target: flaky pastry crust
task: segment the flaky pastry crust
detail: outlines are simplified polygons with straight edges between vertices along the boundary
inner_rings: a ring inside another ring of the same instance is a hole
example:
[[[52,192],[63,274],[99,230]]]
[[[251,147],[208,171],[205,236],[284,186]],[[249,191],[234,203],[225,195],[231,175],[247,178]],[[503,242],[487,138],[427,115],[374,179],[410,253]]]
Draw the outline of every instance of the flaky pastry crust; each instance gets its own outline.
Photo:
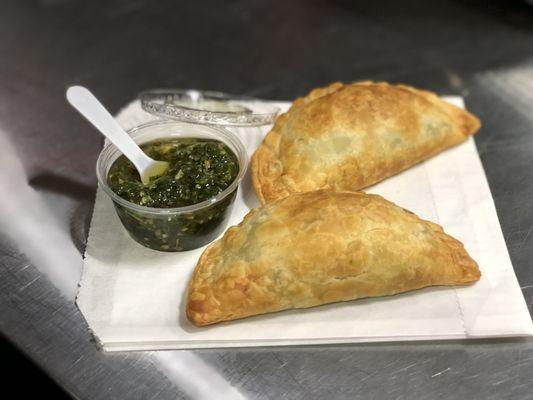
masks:
[[[361,193],[322,190],[305,193],[294,194],[251,211],[238,226],[230,227],[222,238],[209,246],[201,256],[189,284],[185,311],[190,321],[199,326],[261,314],[295,308],[305,308],[323,304],[377,296],[384,296],[435,285],[462,285],[471,283],[480,279],[480,271],[460,242],[446,234],[440,226],[423,220],[379,196]]]
[[[307,96],[295,100],[288,112],[279,116],[274,126],[252,157],[251,168],[253,185],[261,204],[284,197],[291,193],[322,189],[347,190],[359,190],[378,182],[465,140],[480,128],[480,122],[474,115],[442,100],[433,93],[404,85],[393,85],[383,82],[360,82],[350,84],[334,83],[326,87],[313,90]]]

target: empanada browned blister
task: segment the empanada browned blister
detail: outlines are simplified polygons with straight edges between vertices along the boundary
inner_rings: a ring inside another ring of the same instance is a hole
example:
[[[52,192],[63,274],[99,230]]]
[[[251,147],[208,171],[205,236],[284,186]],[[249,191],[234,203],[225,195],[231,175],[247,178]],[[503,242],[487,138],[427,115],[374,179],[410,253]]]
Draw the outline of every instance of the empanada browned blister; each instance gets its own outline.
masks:
[[[279,116],[275,124],[253,156],[251,165],[253,185],[262,204],[278,199],[292,193],[321,189],[348,190],[359,190],[378,182],[430,157],[441,151],[464,141],[479,129],[480,121],[471,113],[447,103],[432,93],[403,85],[393,85],[386,83],[361,82],[350,84],[334,83],[327,87],[313,90],[310,94],[295,101],[288,112]]]
[[[187,297],[186,312],[190,321],[199,326],[294,308],[306,308],[324,304],[378,296],[386,296],[434,285],[464,285],[477,281],[481,275],[476,263],[468,254],[461,242],[446,234],[440,226],[422,219],[379,196],[353,192],[320,191],[294,194],[251,211],[238,226],[231,227],[220,239],[209,246],[201,256],[189,284]]]

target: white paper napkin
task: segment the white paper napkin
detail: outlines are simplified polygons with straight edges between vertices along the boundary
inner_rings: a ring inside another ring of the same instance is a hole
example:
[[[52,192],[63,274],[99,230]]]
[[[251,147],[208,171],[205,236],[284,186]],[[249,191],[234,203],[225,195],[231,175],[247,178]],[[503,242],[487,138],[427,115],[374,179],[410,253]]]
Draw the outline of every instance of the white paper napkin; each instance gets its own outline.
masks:
[[[202,328],[195,327],[187,321],[184,311],[185,290],[192,271],[204,248],[182,253],[163,253],[147,249],[133,241],[122,227],[109,198],[98,188],[85,257],[84,267],[77,303],[99,343],[108,351],[308,344],[465,338],[533,335],[533,325],[510,261],[490,192],[474,141],[470,140],[371,188],[367,192],[377,193],[424,218],[443,225],[445,231],[462,241],[470,254],[479,264],[482,272],[482,279],[472,286],[459,288],[435,287],[384,298],[368,299],[259,316]],[[258,205],[248,173],[237,195],[230,225],[237,224],[250,209]],[[142,111],[138,102],[133,102],[120,112],[118,119],[123,126],[128,128],[154,118]],[[233,129],[242,139],[251,155],[270,127]],[[448,101],[463,107],[462,98],[448,97]],[[285,111],[290,103],[278,103]]]

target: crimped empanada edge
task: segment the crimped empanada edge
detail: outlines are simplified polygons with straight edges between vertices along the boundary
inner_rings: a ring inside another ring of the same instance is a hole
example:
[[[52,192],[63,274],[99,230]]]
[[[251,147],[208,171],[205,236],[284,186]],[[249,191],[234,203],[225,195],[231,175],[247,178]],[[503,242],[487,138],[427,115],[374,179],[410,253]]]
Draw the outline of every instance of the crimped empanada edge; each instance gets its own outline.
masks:
[[[259,200],[262,205],[286,196],[292,192],[281,182],[281,175],[267,174],[276,162],[281,163],[279,159],[279,148],[283,127],[286,121],[294,110],[316,99],[333,93],[351,84],[364,85],[374,85],[393,86],[408,91],[424,98],[431,103],[440,107],[459,127],[464,136],[464,141],[469,136],[475,134],[481,127],[481,121],[466,109],[462,109],[444,101],[434,93],[426,90],[416,88],[403,84],[390,84],[386,82],[361,81],[347,84],[336,82],[324,87],[314,89],[307,95],[296,99],[289,110],[278,117],[274,126],[254,153],[251,160],[251,172],[252,184]],[[431,154],[428,158],[435,155]]]
[[[286,189],[279,180],[282,176],[273,176],[265,173],[265,168],[271,167],[276,160],[279,152],[279,144],[283,127],[286,121],[294,110],[316,99],[335,92],[346,85],[339,82],[335,82],[323,87],[314,89],[305,96],[296,99],[287,112],[279,115],[272,129],[265,137],[261,145],[257,148],[252,157],[251,162],[251,175],[253,187],[260,202],[263,205],[269,202],[289,195],[290,191]]]
[[[191,296],[194,292],[195,287],[200,286],[205,281],[200,275],[208,276],[212,275],[212,264],[213,253],[216,253],[219,248],[224,246],[229,239],[251,219],[261,210],[258,208],[254,208],[248,213],[238,225],[230,227],[222,237],[215,242],[208,246],[201,256],[191,277],[189,283],[186,298],[186,315],[190,322],[197,326],[202,326],[211,325],[219,322],[240,319],[255,315],[255,313],[237,312],[231,318],[223,317],[216,317],[207,313],[201,315],[193,311],[191,305]],[[436,284],[410,289],[415,290],[430,286],[462,286],[471,284],[479,280],[481,275],[477,262],[473,260],[465,248],[462,242],[446,233],[441,226],[428,220],[424,220],[414,213],[406,209],[402,209],[407,213],[412,214],[420,221],[427,225],[436,233],[438,237],[450,252],[455,264],[460,267],[463,272],[461,276],[453,277],[449,275],[446,283],[434,283]],[[364,196],[375,197],[394,206],[398,207],[396,204],[378,195],[361,192],[345,191],[320,190],[308,193],[330,192],[338,194],[350,194],[360,196]],[[269,207],[287,198],[282,198],[266,205]],[[296,307],[299,308],[308,308],[316,305],[311,305],[307,307]],[[361,298],[355,298],[347,301],[357,300]],[[290,195],[302,195],[303,193]],[[329,302],[324,304],[334,303],[336,302]]]
[[[197,315],[192,311],[191,304],[191,295],[193,294],[195,286],[199,286],[205,280],[200,277],[200,272],[210,277],[212,268],[210,261],[213,257],[212,255],[220,247],[245,224],[250,219],[259,211],[259,208],[254,208],[247,213],[239,224],[229,227],[221,238],[212,243],[203,251],[191,276],[188,284],[186,298],[186,306],[185,308],[187,317],[194,325],[201,326],[211,324],[216,322],[207,322],[197,318]]]

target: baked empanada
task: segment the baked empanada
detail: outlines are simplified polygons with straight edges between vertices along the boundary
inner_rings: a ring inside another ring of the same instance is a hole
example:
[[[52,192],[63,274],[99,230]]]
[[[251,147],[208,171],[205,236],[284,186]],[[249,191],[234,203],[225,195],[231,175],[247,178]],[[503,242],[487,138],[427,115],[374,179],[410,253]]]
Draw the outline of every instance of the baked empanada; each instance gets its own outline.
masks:
[[[293,308],[306,308],[327,303],[344,301],[367,297],[391,295],[432,285],[462,285],[477,281],[481,275],[476,262],[471,259],[460,242],[443,232],[440,226],[423,220],[377,195],[368,195],[363,193],[322,191],[294,194],[251,211],[238,226],[231,227],[222,238],[209,246],[202,254],[189,284],[186,309],[188,319],[198,326]]]
[[[385,83],[360,82],[351,84],[334,83],[327,87],[313,90],[308,96],[295,100],[288,112],[279,116],[275,124],[253,156],[251,165],[253,185],[262,204],[284,197],[291,193],[330,188],[337,190],[359,190],[397,173],[447,148],[462,142],[480,128],[480,122],[475,116],[442,100],[434,94],[403,85],[392,85]]]

